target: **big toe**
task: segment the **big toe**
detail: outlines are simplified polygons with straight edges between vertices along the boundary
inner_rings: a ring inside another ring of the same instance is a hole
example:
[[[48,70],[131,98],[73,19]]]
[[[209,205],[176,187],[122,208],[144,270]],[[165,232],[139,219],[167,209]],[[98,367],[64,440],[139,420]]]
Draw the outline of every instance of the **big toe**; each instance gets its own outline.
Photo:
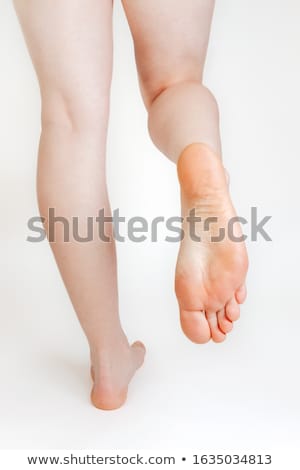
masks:
[[[181,326],[184,333],[191,341],[198,344],[202,344],[206,343],[210,340],[211,336],[210,328],[204,312],[202,311],[195,311],[181,310],[180,315]]]

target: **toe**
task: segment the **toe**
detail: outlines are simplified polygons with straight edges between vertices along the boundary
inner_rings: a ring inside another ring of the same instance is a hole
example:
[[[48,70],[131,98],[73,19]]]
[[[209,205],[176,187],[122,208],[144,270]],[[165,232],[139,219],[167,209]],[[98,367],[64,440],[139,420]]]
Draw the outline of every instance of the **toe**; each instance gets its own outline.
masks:
[[[235,296],[236,300],[238,304],[241,304],[245,302],[247,294],[247,290],[245,284],[244,284],[236,291]]]
[[[240,316],[240,309],[239,305],[234,297],[226,304],[226,316],[231,322],[238,320]]]
[[[131,350],[133,354],[133,356],[135,368],[139,368],[143,364],[146,352],[146,349],[143,343],[139,341],[135,341],[131,346]]]
[[[229,333],[233,328],[233,323],[226,317],[225,313],[225,309],[224,308],[218,312],[217,313],[217,317],[218,321],[219,329],[225,334]]]
[[[206,316],[211,332],[211,336],[213,341],[217,343],[223,342],[225,340],[226,336],[220,329],[218,323],[217,315],[216,312],[206,312]]]
[[[202,311],[193,311],[181,310],[180,315],[181,326],[183,331],[188,338],[193,342],[198,344],[202,344],[206,343],[210,340],[211,336],[210,328],[204,312]]]
[[[131,345],[132,349],[136,350],[140,350],[141,351],[145,354],[146,352],[146,348],[144,344],[140,341],[136,341]]]

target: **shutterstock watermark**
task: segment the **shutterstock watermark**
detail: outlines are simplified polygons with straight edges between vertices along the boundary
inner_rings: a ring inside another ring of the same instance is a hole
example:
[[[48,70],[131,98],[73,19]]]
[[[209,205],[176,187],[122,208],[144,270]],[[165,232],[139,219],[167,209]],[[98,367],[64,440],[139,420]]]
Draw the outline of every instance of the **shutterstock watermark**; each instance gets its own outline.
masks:
[[[173,243],[177,243],[188,237],[195,242],[208,242],[217,243],[227,239],[239,243],[249,239],[254,242],[262,239],[268,242],[273,241],[266,227],[272,216],[258,217],[258,207],[250,207],[250,217],[233,216],[224,222],[224,217],[211,216],[207,217],[202,217],[198,214],[196,209],[191,209],[186,217],[175,216],[171,217],[158,216],[150,220],[142,216],[126,217],[121,215],[119,209],[115,209],[111,215],[106,215],[104,209],[100,209],[95,217],[88,216],[84,219],[80,217],[67,218],[56,213],[54,208],[49,209],[47,218],[38,216],[28,219],[28,226],[29,234],[26,241],[33,243],[43,242],[47,237],[51,243],[59,241],[67,243],[71,241],[82,243],[87,243],[97,240],[109,243],[114,239],[118,242],[130,241],[136,243],[141,243],[146,241],[159,242],[159,233],[163,231],[163,241]],[[247,227],[248,235],[241,232],[240,227]]]

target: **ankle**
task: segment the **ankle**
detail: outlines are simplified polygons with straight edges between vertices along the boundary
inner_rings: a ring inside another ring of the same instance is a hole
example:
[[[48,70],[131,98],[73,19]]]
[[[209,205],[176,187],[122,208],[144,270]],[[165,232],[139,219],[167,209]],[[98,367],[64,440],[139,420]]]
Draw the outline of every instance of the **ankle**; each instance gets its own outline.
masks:
[[[127,351],[130,347],[128,340],[123,332],[119,334],[109,335],[90,344],[90,353],[91,359],[103,358],[109,357],[113,354],[114,355]]]
[[[129,343],[127,338],[122,329],[109,332],[102,332],[101,337],[100,335],[96,338],[91,339],[93,340],[88,340],[89,344],[90,352],[91,357],[100,357],[105,355],[111,351],[115,351],[120,349],[123,350],[129,347]]]

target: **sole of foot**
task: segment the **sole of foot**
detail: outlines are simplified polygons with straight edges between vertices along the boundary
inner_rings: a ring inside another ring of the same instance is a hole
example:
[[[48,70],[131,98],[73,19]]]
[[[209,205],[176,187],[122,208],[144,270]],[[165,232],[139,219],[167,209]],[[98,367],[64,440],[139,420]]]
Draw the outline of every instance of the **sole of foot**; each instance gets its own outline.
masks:
[[[135,373],[143,364],[146,351],[145,346],[139,340],[130,346],[126,346],[118,350],[114,350],[108,354],[107,352],[95,355],[92,360],[91,375],[93,382],[93,387],[91,393],[91,402],[96,408],[107,411],[115,410],[123,406],[127,398],[128,386]]]
[[[211,339],[215,342],[225,341],[226,335],[232,330],[234,322],[240,317],[240,306],[246,299],[245,279],[248,267],[248,259],[245,244],[241,239],[242,233],[229,193],[227,176],[221,160],[207,145],[195,143],[187,147],[180,156],[177,166],[181,192],[184,237],[179,251],[175,279],[175,289],[179,304],[181,324],[184,333],[192,341],[196,343],[206,343]],[[191,213],[193,218],[193,228],[191,221]]]

